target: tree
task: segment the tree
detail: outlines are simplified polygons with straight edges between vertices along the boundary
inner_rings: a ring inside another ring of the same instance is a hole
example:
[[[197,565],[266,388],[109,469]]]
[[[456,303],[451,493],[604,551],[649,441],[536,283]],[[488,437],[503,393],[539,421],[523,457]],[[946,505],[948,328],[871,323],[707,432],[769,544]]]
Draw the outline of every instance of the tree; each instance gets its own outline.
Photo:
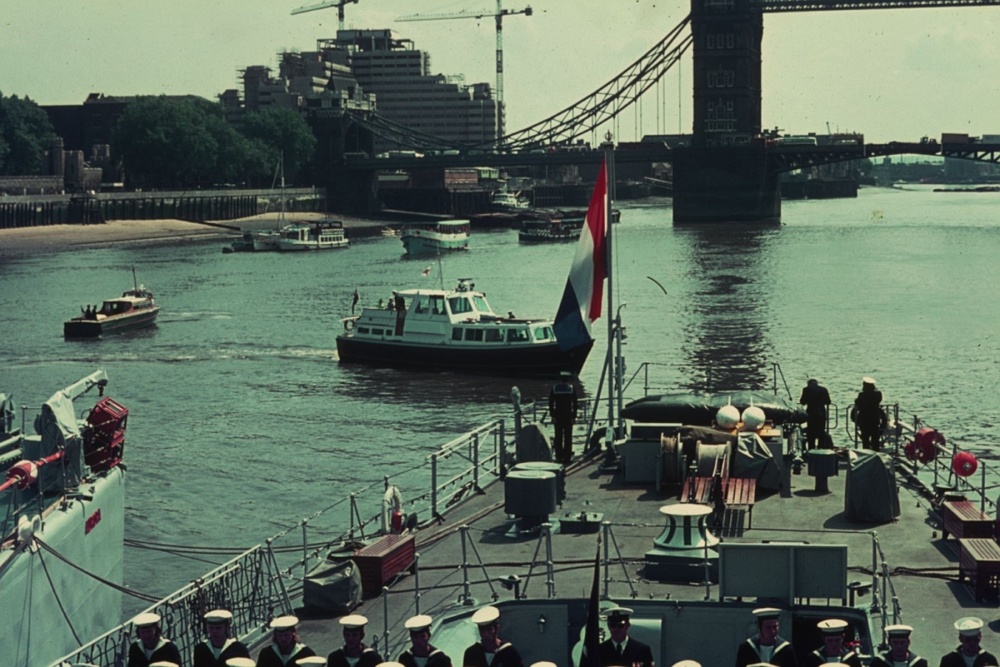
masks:
[[[284,109],[267,109],[247,114],[243,121],[242,134],[273,154],[271,164],[275,164],[279,156],[283,156],[283,167],[288,180],[294,180],[299,168],[311,159],[316,148],[316,139],[302,115],[295,111]]]
[[[50,142],[56,135],[46,113],[34,102],[28,98],[19,99],[16,95],[6,99],[0,91],[0,175],[19,175],[38,174],[42,172],[44,154]]]

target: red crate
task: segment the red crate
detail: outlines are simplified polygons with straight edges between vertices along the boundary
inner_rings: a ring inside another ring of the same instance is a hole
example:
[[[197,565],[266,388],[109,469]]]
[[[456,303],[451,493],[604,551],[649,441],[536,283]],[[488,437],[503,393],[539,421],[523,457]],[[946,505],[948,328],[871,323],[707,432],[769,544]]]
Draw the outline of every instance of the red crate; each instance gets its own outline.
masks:
[[[380,594],[383,587],[398,574],[412,566],[415,559],[415,541],[412,535],[389,534],[382,537],[371,544],[355,552],[352,558],[358,568],[361,575],[363,593],[366,597]]]

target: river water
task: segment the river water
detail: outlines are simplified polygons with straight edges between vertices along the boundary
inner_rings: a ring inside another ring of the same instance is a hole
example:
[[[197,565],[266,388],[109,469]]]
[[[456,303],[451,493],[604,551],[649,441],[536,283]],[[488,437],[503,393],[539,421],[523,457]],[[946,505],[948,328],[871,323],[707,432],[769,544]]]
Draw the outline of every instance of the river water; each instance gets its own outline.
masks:
[[[382,476],[417,466],[438,446],[494,416],[509,414],[510,386],[517,384],[526,398],[546,398],[547,383],[337,365],[335,339],[356,287],[363,302],[373,303],[399,288],[447,284],[472,276],[499,312],[554,316],[573,254],[573,244],[520,246],[514,231],[474,233],[469,252],[445,257],[440,263],[403,259],[399,238],[361,239],[350,250],[328,253],[223,255],[221,241],[154,243],[76,250],[35,257],[0,259],[0,388],[35,410],[50,394],[100,367],[111,379],[109,394],[130,408],[126,535],[140,542],[234,548],[248,547],[368,484],[380,498]],[[854,398],[864,375],[874,375],[888,402],[919,415],[960,445],[996,455],[993,401],[998,374],[1000,318],[994,291],[1000,274],[1000,194],[935,192],[915,185],[912,189],[862,189],[857,199],[784,202],[783,225],[763,227],[672,227],[669,200],[621,203],[622,221],[614,229],[615,299],[627,328],[628,375],[650,361],[655,391],[687,387],[767,387],[778,362],[795,398],[808,377],[818,376],[842,411]],[[163,307],[156,329],[99,341],[63,341],[60,323],[83,306],[130,287],[132,266]],[[164,595],[225,558],[175,555],[127,548],[125,582],[143,592]],[[586,396],[597,391],[604,352],[604,318],[597,323],[599,340],[579,380]],[[846,439],[842,421],[834,440]]]

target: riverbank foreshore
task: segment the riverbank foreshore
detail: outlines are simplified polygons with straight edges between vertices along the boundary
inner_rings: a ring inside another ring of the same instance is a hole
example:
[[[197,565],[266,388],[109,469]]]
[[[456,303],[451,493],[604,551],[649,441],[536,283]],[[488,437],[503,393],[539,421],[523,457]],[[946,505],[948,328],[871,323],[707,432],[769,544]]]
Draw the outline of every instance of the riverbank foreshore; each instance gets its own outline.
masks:
[[[241,219],[209,222],[193,222],[174,219],[146,220],[118,220],[95,224],[72,224],[0,229],[0,257],[23,256],[44,253],[51,253],[84,248],[104,247],[127,243],[156,242],[189,242],[217,238],[223,243],[240,235],[243,230],[258,230],[278,227],[279,213],[268,213]],[[359,237],[379,234],[382,228],[394,221],[388,216],[384,219],[367,218],[337,215],[336,219],[343,221],[349,235]],[[327,217],[317,213],[297,213],[294,219],[313,221]]]

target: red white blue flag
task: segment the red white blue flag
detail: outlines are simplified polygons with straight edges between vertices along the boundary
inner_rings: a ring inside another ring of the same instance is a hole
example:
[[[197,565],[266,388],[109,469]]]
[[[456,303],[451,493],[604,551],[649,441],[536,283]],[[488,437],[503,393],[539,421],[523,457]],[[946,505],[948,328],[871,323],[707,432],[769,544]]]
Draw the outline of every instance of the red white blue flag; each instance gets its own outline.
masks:
[[[606,240],[607,228],[606,212],[607,208],[607,178],[606,165],[602,162],[580,237],[568,280],[559,306],[554,324],[554,329],[560,349],[566,351],[592,341],[591,324],[600,317],[603,299],[603,283],[607,276]]]

